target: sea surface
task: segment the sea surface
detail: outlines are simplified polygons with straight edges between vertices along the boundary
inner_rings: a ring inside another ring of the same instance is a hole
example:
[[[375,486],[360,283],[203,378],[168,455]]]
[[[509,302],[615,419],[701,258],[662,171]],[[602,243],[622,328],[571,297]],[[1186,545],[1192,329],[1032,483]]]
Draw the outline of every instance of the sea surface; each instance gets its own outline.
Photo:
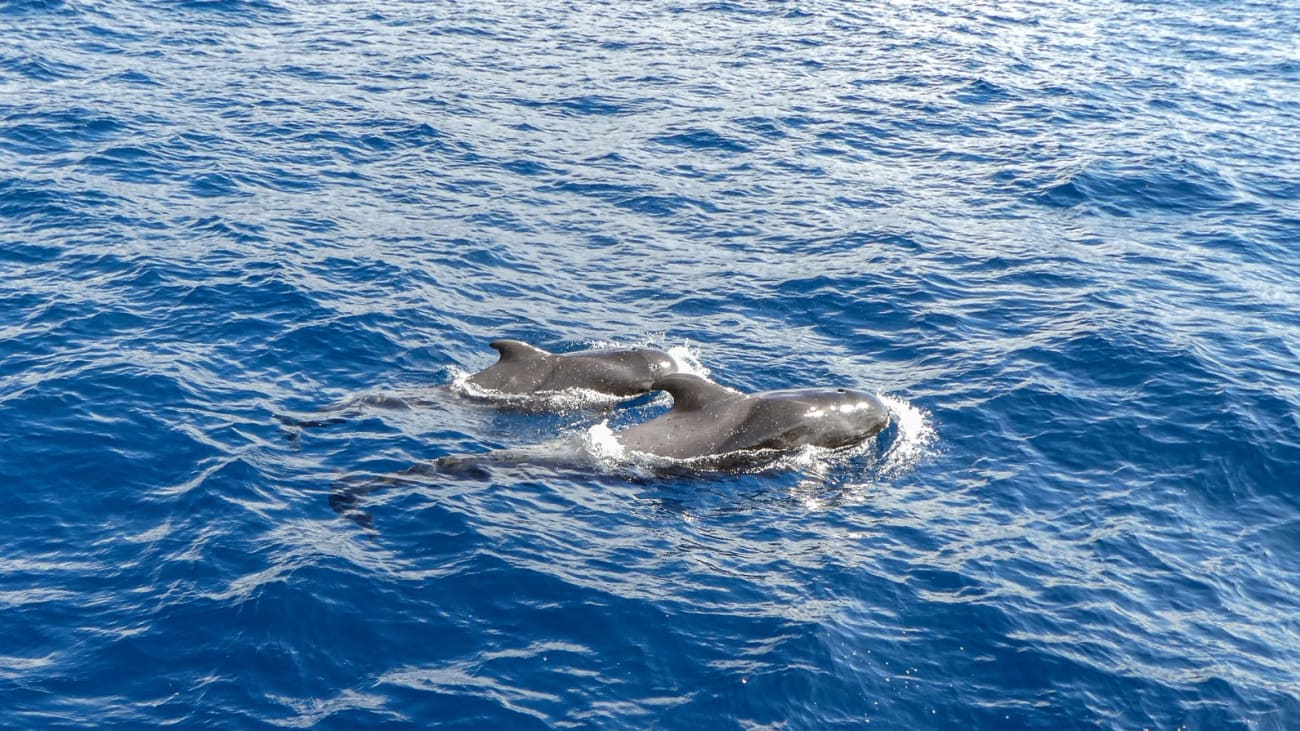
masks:
[[[1289,1],[918,1],[350,2],[288,0],[0,0],[0,728],[9,729],[1253,729],[1300,729],[1300,5]],[[540,413],[473,398],[456,384],[496,360],[488,342],[517,337],[556,352],[650,344],[730,388],[852,387],[880,394],[894,417],[887,431],[849,451],[804,450],[761,469],[646,473],[606,449],[612,433],[667,410],[666,394],[617,405],[561,402]],[[566,466],[502,464],[460,475],[419,468],[440,457],[546,445],[565,438],[591,445],[590,459]],[[361,498],[373,529],[330,508],[332,489],[366,479],[381,487]]]

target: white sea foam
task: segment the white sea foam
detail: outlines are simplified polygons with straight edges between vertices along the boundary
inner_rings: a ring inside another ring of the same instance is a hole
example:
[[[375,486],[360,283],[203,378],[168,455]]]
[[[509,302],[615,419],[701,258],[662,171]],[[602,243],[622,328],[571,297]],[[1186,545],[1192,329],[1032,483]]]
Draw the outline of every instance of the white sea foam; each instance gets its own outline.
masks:
[[[673,360],[680,372],[689,373],[704,378],[709,378],[710,370],[702,364],[696,351],[688,344],[683,344],[669,347],[666,351]]]
[[[590,427],[584,434],[584,443],[594,458],[603,463],[617,464],[623,462],[627,456],[627,450],[615,437],[615,433],[608,425],[608,420],[604,420]]]
[[[938,437],[928,414],[900,397],[884,394],[876,394],[888,410],[896,429],[895,436],[881,459],[879,470],[879,476],[884,479],[892,479],[914,466],[930,452]]]

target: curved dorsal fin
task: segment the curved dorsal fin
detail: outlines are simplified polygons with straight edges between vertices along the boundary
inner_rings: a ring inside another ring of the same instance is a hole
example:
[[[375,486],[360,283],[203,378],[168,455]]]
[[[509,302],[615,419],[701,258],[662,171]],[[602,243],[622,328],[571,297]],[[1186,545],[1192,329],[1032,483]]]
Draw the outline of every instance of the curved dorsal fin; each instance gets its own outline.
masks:
[[[538,348],[522,341],[507,339],[499,339],[489,343],[490,347],[498,351],[500,355],[499,362],[517,362],[549,355],[547,351]]]
[[[736,397],[737,393],[725,387],[695,375],[686,373],[676,373],[658,379],[651,385],[651,389],[667,391],[674,399],[673,411],[684,411],[695,410],[722,399]]]

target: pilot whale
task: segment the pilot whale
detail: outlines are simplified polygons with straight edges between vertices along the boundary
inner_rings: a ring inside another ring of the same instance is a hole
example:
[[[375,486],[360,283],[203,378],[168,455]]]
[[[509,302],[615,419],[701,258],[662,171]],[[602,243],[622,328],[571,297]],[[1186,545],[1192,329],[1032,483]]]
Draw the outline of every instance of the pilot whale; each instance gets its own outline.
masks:
[[[531,394],[579,388],[617,396],[630,397],[648,393],[653,382],[679,371],[676,362],[666,352],[648,348],[626,348],[584,351],[562,354],[555,354],[518,340],[500,339],[489,343],[499,354],[498,362],[468,377],[467,383],[479,388],[510,394]]]
[[[616,441],[627,450],[679,460],[685,460],[756,450],[791,450],[806,446],[837,448],[857,443],[883,430],[889,424],[889,412],[879,398],[865,392],[841,388],[781,390],[743,394],[692,374],[676,373],[655,381],[650,388],[669,392],[674,402],[671,410],[655,418],[613,434]]]
[[[673,373],[652,381],[646,389],[668,392],[674,401],[671,410],[657,417],[614,433],[612,437],[624,450],[677,461],[677,465],[662,465],[667,472],[681,469],[728,470],[735,467],[752,467],[764,452],[780,453],[811,445],[830,449],[854,445],[882,431],[889,423],[889,413],[881,400],[869,393],[843,388],[781,390],[744,394],[689,373]],[[590,463],[591,454],[582,437],[568,437],[529,447],[494,450],[479,454],[446,456],[383,476],[358,476],[337,482],[328,500],[333,510],[373,532],[373,518],[362,506],[363,497],[386,486],[412,483],[438,475],[487,479],[493,466],[531,464],[559,469],[578,468]]]

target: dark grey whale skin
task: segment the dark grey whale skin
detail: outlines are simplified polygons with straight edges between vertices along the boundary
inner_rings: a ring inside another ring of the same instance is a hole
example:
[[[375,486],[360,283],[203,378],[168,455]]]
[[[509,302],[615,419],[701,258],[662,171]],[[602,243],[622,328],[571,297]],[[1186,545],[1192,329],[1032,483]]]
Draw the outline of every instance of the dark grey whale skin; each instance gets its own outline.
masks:
[[[647,348],[628,348],[584,351],[564,354],[554,354],[518,340],[500,339],[489,343],[500,355],[497,363],[469,377],[466,382],[480,388],[511,394],[530,394],[580,388],[618,396],[632,397],[648,393],[652,384],[659,379],[677,372],[676,362],[665,352]]]
[[[692,374],[678,373],[661,378],[652,385],[653,390],[666,390],[674,399],[674,408],[659,417],[616,433],[615,438],[625,449],[672,459],[693,459],[754,450],[789,450],[807,446],[835,448],[857,443],[883,430],[889,423],[888,411],[882,402],[872,394],[851,389],[795,389],[742,394]]]
[[[888,411],[878,398],[868,393],[847,389],[798,389],[742,394],[692,374],[674,373],[652,381],[645,390],[664,390],[674,398],[673,408],[659,417],[616,433],[614,437],[625,449],[684,462],[688,472],[705,463],[708,470],[752,467],[761,450],[787,451],[806,446],[834,448],[856,444],[883,430],[889,423]],[[386,486],[416,483],[437,476],[489,479],[492,467],[525,464],[582,468],[584,451],[580,438],[568,438],[530,448],[505,449],[470,455],[447,456],[388,475],[359,475],[336,482],[328,500],[335,511],[373,533],[373,517],[361,506],[365,496]],[[506,370],[512,377],[525,373],[524,379],[505,384],[519,389],[521,384],[547,384],[544,388],[563,388],[544,366],[534,370],[514,368]],[[581,388],[591,388],[593,382],[585,365],[574,370],[569,362],[560,361],[564,379],[585,373]],[[598,351],[596,360],[608,365],[608,354],[630,351]],[[587,353],[559,356],[537,351],[552,358],[590,357]],[[615,363],[628,356],[634,370],[642,368],[632,356],[619,355]],[[503,351],[503,362],[511,362]]]

